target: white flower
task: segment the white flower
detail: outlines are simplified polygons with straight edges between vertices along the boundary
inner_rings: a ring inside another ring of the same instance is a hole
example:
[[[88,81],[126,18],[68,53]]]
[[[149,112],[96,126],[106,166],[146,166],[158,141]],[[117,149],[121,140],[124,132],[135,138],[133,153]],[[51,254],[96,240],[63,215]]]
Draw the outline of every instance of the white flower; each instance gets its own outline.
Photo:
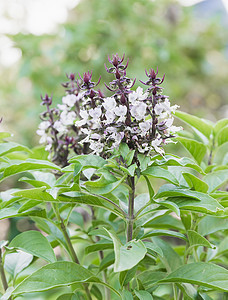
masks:
[[[39,129],[35,132],[40,136],[42,136],[47,133],[44,132],[46,131],[42,129]]]
[[[172,118],[167,119],[165,124],[167,127],[168,128],[172,126],[174,120],[173,116]]]
[[[64,134],[62,133],[67,133],[67,127],[65,126],[64,125],[61,121],[57,120],[57,122],[56,120],[53,126],[59,133]]]
[[[76,101],[78,101],[78,99],[76,95],[72,94],[68,94],[68,95],[62,98],[62,103],[68,105],[69,107],[73,107]]]
[[[107,111],[105,114],[106,120],[104,122],[106,125],[112,123],[114,120],[116,116],[115,115],[113,111]]]
[[[144,136],[148,131],[151,127],[151,121],[149,120],[144,122],[139,123],[139,128],[140,126],[142,136]]]
[[[172,127],[167,128],[167,133],[170,134],[174,134],[179,131],[183,130],[184,129],[180,126],[181,127],[174,126],[170,126]]]
[[[116,106],[116,102],[114,98],[112,97],[107,97],[109,98],[105,98],[103,104],[102,102],[102,106],[106,109],[105,110],[109,111],[114,109]]]
[[[88,111],[82,110],[80,110],[80,113],[79,113],[82,118],[82,120],[77,121],[76,120],[75,125],[80,127],[84,125],[88,122],[88,118],[89,116],[87,112]]]
[[[154,109],[157,116],[158,115],[162,115],[160,114],[164,112],[164,117],[168,115],[171,115],[171,113],[175,113],[176,110],[179,106],[178,105],[170,106],[170,103],[168,99],[167,100],[166,98],[164,102],[161,102],[156,104]]]
[[[100,107],[97,107],[93,109],[92,107],[89,111],[89,115],[93,118],[96,119],[100,117],[102,112]]]
[[[131,108],[130,110],[131,114],[135,119],[139,121],[140,120],[144,119],[145,117],[147,106],[145,103],[141,102],[139,102],[137,101]]]
[[[57,106],[60,110],[64,111],[68,111],[68,109],[67,105],[63,104],[58,104]]]
[[[73,111],[69,112],[65,111],[63,111],[60,116],[60,120],[62,123],[62,124],[67,126],[68,125],[73,125],[76,118],[76,113]]]
[[[53,141],[51,137],[47,137],[46,141],[47,143],[46,147],[45,148],[46,151],[50,151],[52,146]]]
[[[91,134],[91,139],[98,140],[102,137],[98,134],[96,133],[92,133],[94,134]]]
[[[41,137],[39,141],[40,144],[46,143],[48,137],[46,133],[44,133]]]
[[[42,130],[46,130],[50,125],[50,121],[43,121],[39,124],[38,128]]]
[[[117,116],[122,117],[126,115],[127,111],[127,107],[122,105],[119,106],[114,109],[114,112]]]
[[[161,145],[162,141],[162,139],[160,138],[158,138],[152,141],[152,146],[156,152],[162,155],[165,153],[163,149],[157,146]]]
[[[98,142],[90,141],[90,149],[93,150],[93,154],[100,154],[98,153],[102,152],[104,145],[102,143]]]
[[[145,100],[147,98],[148,94],[147,91],[144,95],[143,93],[143,89],[140,87],[139,87],[136,89],[137,90],[129,94],[129,103],[130,101],[133,105],[134,104],[136,100]]]

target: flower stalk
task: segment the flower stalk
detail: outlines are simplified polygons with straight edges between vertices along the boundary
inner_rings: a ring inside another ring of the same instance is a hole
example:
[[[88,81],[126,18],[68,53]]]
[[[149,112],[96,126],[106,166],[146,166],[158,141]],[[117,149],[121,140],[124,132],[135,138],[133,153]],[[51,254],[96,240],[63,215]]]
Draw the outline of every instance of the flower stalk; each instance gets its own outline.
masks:
[[[128,178],[129,184],[131,188],[131,190],[129,193],[128,213],[127,220],[127,242],[131,241],[133,236],[134,217],[134,207],[135,189],[135,180],[134,176]]]

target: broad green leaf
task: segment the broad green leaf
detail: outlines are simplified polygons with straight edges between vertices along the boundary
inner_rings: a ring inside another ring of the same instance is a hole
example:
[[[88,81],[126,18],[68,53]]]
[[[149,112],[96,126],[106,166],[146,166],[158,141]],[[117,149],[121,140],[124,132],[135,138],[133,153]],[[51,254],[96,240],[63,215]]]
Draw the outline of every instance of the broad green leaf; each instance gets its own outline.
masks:
[[[68,294],[63,294],[56,299],[58,300],[80,300],[80,296],[79,298],[75,293],[66,293]]]
[[[43,201],[47,202],[51,201],[49,202],[57,201],[47,192],[46,191],[46,187],[39,187],[41,188],[36,188],[24,190],[21,190],[13,193],[14,196],[17,196],[33,200]]]
[[[104,241],[98,241],[100,242],[96,242],[96,244],[87,246],[85,249],[85,254],[88,254],[93,252],[102,251],[107,249],[111,249],[113,248],[113,244],[112,242]]]
[[[215,171],[208,174],[204,177],[205,182],[207,183],[209,187],[209,191],[210,193],[214,191],[224,184],[228,181],[228,170],[218,170],[220,171]]]
[[[18,151],[31,152],[31,150],[30,149],[26,147],[13,142],[9,142],[5,143],[1,143],[0,146],[0,156],[5,155],[9,153]]]
[[[148,249],[158,254],[162,257],[163,257],[163,253],[161,248],[153,243],[152,241],[145,241],[143,242],[147,249]]]
[[[150,157],[143,155],[145,154],[140,154],[140,152],[137,157],[139,161],[140,165],[140,167],[141,171],[147,170],[146,169],[151,160]]]
[[[213,130],[213,126],[206,121],[202,119],[192,115],[185,113],[186,112],[177,111],[175,114],[176,118],[177,117],[194,128],[196,129],[209,139]]]
[[[228,252],[228,236],[226,236],[221,242],[218,246],[218,250],[216,255],[220,255],[226,253],[224,252]]]
[[[18,295],[23,293],[27,293],[43,291],[51,289],[57,287],[70,285],[77,282],[84,282],[88,279],[94,276],[90,271],[75,263],[72,262],[62,261],[57,262],[46,265],[33,273],[20,283],[14,290],[13,295]]]
[[[174,271],[175,270],[180,266],[182,265],[182,262],[180,257],[172,248],[168,243],[157,237],[153,237],[152,240],[156,245],[162,249],[163,256],[160,256],[160,260],[162,261],[168,272]]]
[[[194,140],[181,137],[177,137],[176,139],[184,146],[193,157],[199,165],[202,161],[206,153],[207,149],[207,148],[204,144]]]
[[[228,229],[228,219],[227,217],[223,218],[211,216],[206,216],[199,222],[198,227],[198,232],[202,235],[204,236],[218,231],[220,230],[224,230]]]
[[[178,185],[178,182],[176,178],[167,170],[157,166],[149,166],[147,169],[142,172],[142,175],[151,176],[151,177],[160,178],[168,181],[174,184]]]
[[[173,282],[177,283],[178,282],[189,283],[203,286],[217,290],[222,290],[220,291],[228,292],[228,272],[225,268],[209,263],[200,262],[196,263],[193,263],[182,266],[170,274],[165,278],[159,281],[162,282]]]
[[[155,198],[168,197],[170,197],[166,200],[175,202],[179,207],[179,208],[202,212],[207,213],[218,213],[224,211],[224,206],[220,205],[218,201],[207,194],[199,192],[186,189],[178,188],[172,186],[167,184],[168,185],[163,185],[159,190],[155,197]],[[191,200],[195,198],[195,201]]]
[[[46,216],[46,211],[44,210],[31,210],[20,213],[19,212],[19,208],[12,207],[8,207],[0,210],[0,220],[3,219],[16,217],[25,216],[39,216],[45,218]]]
[[[162,206],[163,206],[171,210],[176,213],[177,216],[180,216],[180,211],[178,205],[177,205],[173,202],[165,200],[164,201],[156,202],[158,203]]]
[[[46,238],[38,231],[26,231],[16,236],[10,243],[8,247],[13,247],[19,249],[23,251],[31,254],[34,256],[42,258],[48,261],[49,262],[55,262],[56,258],[53,250],[50,244]]]
[[[228,142],[228,126],[227,126],[223,128],[218,132],[218,133],[216,137],[217,142],[219,146],[227,142]]]
[[[190,247],[202,246],[204,247],[211,248],[215,249],[216,247],[211,244],[208,240],[197,232],[193,230],[189,230],[187,231]]]
[[[37,160],[33,159],[27,159],[26,161],[20,162],[19,162],[16,164],[11,165],[5,168],[5,169],[2,175],[1,173],[0,181],[8,177],[16,174],[19,173],[31,170],[50,169],[60,170],[60,168],[56,165],[48,161]]]
[[[101,207],[107,209],[120,216],[123,217],[124,213],[118,206],[118,205],[108,199],[108,198],[101,196],[92,195],[88,193],[84,192],[68,192],[61,194],[58,196],[58,200],[65,203],[78,203]]]
[[[31,263],[33,259],[33,255],[24,252],[19,250],[19,252],[6,254],[4,264],[4,266],[8,273],[12,275],[15,278],[17,275],[19,273],[24,269]]]
[[[150,198],[148,193],[144,193],[142,194],[141,194],[135,197],[134,204],[134,212],[136,213],[141,209],[148,203],[148,206],[150,202]]]
[[[177,166],[188,167],[193,169],[202,174],[204,174],[204,172],[200,166],[193,160],[190,158],[185,157],[181,158],[177,156],[169,154],[168,154],[164,156],[166,157],[156,156],[156,157],[152,163],[152,165],[156,165],[161,166],[163,165],[168,166]]]
[[[56,180],[55,175],[49,172],[32,171],[28,173],[30,173],[32,177],[32,179],[30,178],[23,177],[19,179],[19,181],[23,181],[28,183],[34,186],[35,187],[40,187],[45,186],[48,188],[50,188],[54,186],[56,182]]]
[[[136,150],[132,150],[127,154],[126,158],[126,162],[127,166],[130,166],[134,157],[135,151]]]
[[[12,136],[13,135],[7,132],[0,132],[0,140],[7,138]]]
[[[209,187],[207,183],[201,180],[192,174],[190,173],[182,173],[183,176],[188,184],[190,188],[192,188],[196,191],[205,193],[207,192]]]
[[[128,270],[121,272],[120,272],[119,276],[119,280],[120,284],[122,287],[127,285],[135,276],[138,266],[137,265],[135,266],[129,270]]]
[[[214,130],[214,135],[216,136],[221,129],[225,128],[228,124],[228,118],[225,118],[220,120],[215,124],[214,128],[213,132]]]
[[[106,162],[102,157],[95,155],[90,154],[88,155],[79,155],[74,157],[69,160],[70,163],[78,162],[84,167],[89,168],[93,167],[94,168],[99,168],[103,167],[106,163]]]
[[[170,236],[179,238],[184,240],[187,241],[187,239],[185,235],[181,233],[175,231],[167,230],[157,229],[159,230],[153,230],[146,233],[143,237],[144,238],[146,238],[154,236]]]
[[[135,294],[138,298],[140,300],[153,300],[153,299],[152,295],[148,292],[143,290],[134,290]]]
[[[156,285],[157,282],[162,279],[166,277],[167,273],[165,272],[158,271],[146,270],[148,271],[141,272],[137,277],[146,289],[148,289]]]
[[[126,178],[126,175],[119,180],[115,182],[109,184],[105,184],[98,182],[101,180],[95,181],[90,181],[85,183],[86,188],[89,192],[100,195],[103,195],[111,192],[119,186]]]
[[[122,244],[119,239],[114,233],[109,231],[105,229],[109,234],[113,241],[114,245],[115,259],[114,268],[114,272],[120,272],[131,269],[132,268],[140,262],[144,257],[147,251],[145,246],[141,240],[135,241],[137,240],[133,240],[123,245]]]
[[[153,197],[155,193],[151,184],[150,181],[147,176],[144,176],[145,179],[147,184],[148,190],[150,197],[150,201],[153,202]]]
[[[101,262],[99,268],[99,270],[100,272],[104,270],[108,267],[113,264],[115,260],[115,255],[113,250],[111,253],[107,254]]]
[[[124,300],[133,300],[133,296],[132,295],[128,290],[124,290],[122,293],[122,295],[121,299]]]
[[[34,200],[27,200],[26,198],[26,200],[19,209],[18,212],[18,213],[22,213],[32,208],[33,208],[41,203],[40,201]]]
[[[129,155],[130,150],[127,144],[125,143],[120,143],[119,148],[119,152],[123,158],[125,160],[126,160],[128,153]]]

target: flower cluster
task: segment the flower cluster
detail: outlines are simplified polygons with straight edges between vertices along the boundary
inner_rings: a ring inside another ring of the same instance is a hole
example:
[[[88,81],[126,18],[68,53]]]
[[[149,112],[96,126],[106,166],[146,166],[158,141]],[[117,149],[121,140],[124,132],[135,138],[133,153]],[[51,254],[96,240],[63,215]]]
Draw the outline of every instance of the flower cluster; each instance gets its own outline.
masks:
[[[171,106],[168,96],[163,95],[161,85],[165,78],[158,78],[158,73],[151,69],[145,74],[148,78],[146,82],[141,81],[146,87],[145,92],[141,86],[133,90],[136,79],[132,80],[126,76],[126,70],[128,66],[128,61],[124,66],[124,55],[121,59],[116,53],[109,61],[111,65],[109,68],[105,66],[107,72],[114,75],[114,80],[104,86],[113,94],[106,98],[100,90],[96,91],[96,86],[99,84],[100,80],[96,83],[92,81],[92,72],[86,72],[76,80],[74,73],[68,76],[69,82],[62,84],[66,89],[66,95],[62,99],[62,104],[58,105],[58,109],[52,109],[51,111],[49,107],[52,100],[49,96],[42,97],[43,103],[47,105],[47,111],[42,116],[43,122],[41,123],[37,132],[41,136],[40,143],[46,143],[46,151],[55,152],[56,157],[62,156],[65,160],[69,152],[69,147],[73,149],[75,153],[88,153],[88,147],[90,152],[101,155],[106,155],[114,149],[118,149],[121,142],[126,143],[130,149],[136,150],[136,152],[149,154],[154,151],[162,155],[165,153],[161,145],[171,142],[171,138],[182,128],[173,125],[174,120],[173,115],[178,107],[177,105]]]

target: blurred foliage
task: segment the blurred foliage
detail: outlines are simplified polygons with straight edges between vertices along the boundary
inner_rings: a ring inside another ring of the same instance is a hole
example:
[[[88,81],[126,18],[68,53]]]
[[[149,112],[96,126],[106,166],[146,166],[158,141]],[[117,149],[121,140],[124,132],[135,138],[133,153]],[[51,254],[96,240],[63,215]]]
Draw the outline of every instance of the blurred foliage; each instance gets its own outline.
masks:
[[[56,34],[37,36],[21,33],[10,37],[22,52],[22,59],[11,68],[5,69],[0,72],[0,86],[1,110],[6,128],[19,135],[22,142],[31,145],[37,144],[38,138],[34,133],[39,122],[38,114],[42,111],[40,104],[40,93],[53,93],[57,104],[63,95],[63,89],[60,83],[65,81],[65,73],[72,72],[83,72],[93,69],[94,81],[102,74],[102,82],[107,81],[110,75],[106,73],[104,65],[107,61],[107,56],[117,52],[120,54],[125,53],[130,59],[130,64],[128,70],[129,77],[143,77],[144,69],[159,67],[159,74],[166,73],[165,88],[164,93],[169,95],[172,103],[178,103],[183,111],[195,113],[199,116],[213,120],[224,117],[227,112],[228,76],[228,61],[225,55],[227,44],[227,33],[217,18],[208,20],[196,18],[192,8],[183,7],[175,1],[169,0],[158,1],[136,0],[81,0],[79,4],[70,12],[67,23],[59,26]]]

